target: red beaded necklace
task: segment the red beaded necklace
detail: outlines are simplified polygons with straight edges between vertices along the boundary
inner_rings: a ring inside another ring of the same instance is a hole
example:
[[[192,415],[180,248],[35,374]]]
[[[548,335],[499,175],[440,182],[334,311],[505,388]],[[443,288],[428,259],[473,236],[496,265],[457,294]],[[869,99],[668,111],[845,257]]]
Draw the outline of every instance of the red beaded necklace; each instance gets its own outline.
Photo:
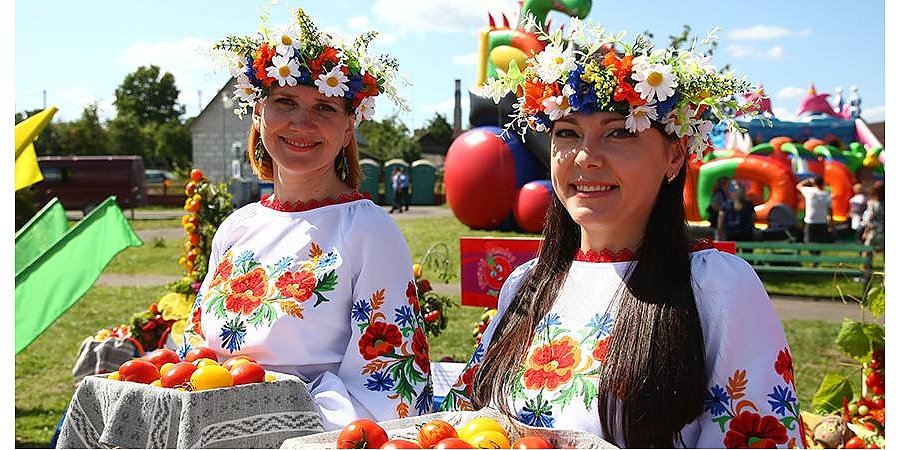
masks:
[[[574,260],[584,262],[601,263],[622,262],[633,261],[635,258],[634,252],[627,248],[617,251],[604,248],[598,251],[590,249],[586,252],[579,249],[575,256]],[[713,241],[707,238],[703,238],[690,243],[689,248],[689,252],[694,252],[714,248]]]
[[[273,197],[275,196],[269,193],[261,198],[260,203],[266,207],[274,210],[286,212],[300,212],[307,211],[321,207],[370,198],[370,194],[353,191],[354,192],[341,194],[336,200],[330,197],[323,199],[313,199],[305,202],[301,201],[293,202],[281,202]]]

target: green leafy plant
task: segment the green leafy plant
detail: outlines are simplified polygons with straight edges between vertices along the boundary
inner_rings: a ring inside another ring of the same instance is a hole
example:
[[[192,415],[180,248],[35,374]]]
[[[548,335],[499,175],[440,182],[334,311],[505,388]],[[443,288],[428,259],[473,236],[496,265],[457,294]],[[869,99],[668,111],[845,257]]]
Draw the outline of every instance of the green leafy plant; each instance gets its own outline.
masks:
[[[453,306],[453,302],[448,296],[440,294],[434,291],[429,280],[424,277],[424,269],[430,269],[435,270],[440,280],[446,284],[451,278],[448,246],[442,243],[437,243],[428,248],[421,262],[413,265],[413,271],[416,282],[421,311],[424,321],[424,331],[435,337],[439,335],[447,328],[448,318],[445,311]]]

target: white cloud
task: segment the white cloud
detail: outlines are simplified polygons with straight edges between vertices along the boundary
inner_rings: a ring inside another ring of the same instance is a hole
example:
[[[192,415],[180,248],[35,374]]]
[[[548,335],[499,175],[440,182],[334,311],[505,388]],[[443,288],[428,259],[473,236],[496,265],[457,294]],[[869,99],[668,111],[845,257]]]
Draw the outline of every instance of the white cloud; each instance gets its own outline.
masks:
[[[808,89],[794,86],[788,86],[783,88],[776,94],[776,98],[780,100],[798,100],[802,98],[807,93]]]
[[[784,49],[781,45],[770,48],[763,56],[767,59],[774,59],[772,60],[782,59],[784,55]]]
[[[371,29],[369,21],[368,16],[354,16],[348,18],[348,28],[355,31],[360,32],[365,32]]]
[[[464,66],[473,65],[477,64],[479,55],[477,51],[469,54],[453,56],[452,60],[454,65],[460,65]]]
[[[786,121],[795,121],[798,119],[797,115],[790,111],[786,109],[779,107],[773,107],[773,112],[775,116],[779,119]]]
[[[98,116],[101,121],[108,120],[114,117],[116,113],[114,102],[114,96],[102,97],[97,95],[80,85],[70,85],[59,90],[47,92],[47,97],[48,105],[59,107],[59,112],[55,115],[54,120],[61,121],[73,121],[80,118],[85,108],[91,104],[96,104],[98,108]]]
[[[441,113],[443,114],[452,120],[453,114],[453,109],[455,104],[455,100],[453,95],[445,100],[431,105],[426,106],[422,109],[428,113],[429,118],[433,112]]]
[[[471,31],[487,25],[487,11],[499,19],[501,13],[506,13],[512,22],[517,16],[517,9],[512,2],[501,0],[431,0],[427,1],[413,0],[376,0],[372,6],[372,11],[379,22],[389,25],[401,35],[410,32],[421,34],[433,31],[447,32],[466,31]]]
[[[126,49],[116,62],[131,71],[140,66],[158,65],[163,72],[172,72],[180,93],[179,102],[185,106],[189,117],[199,113],[198,91],[207,99],[220,89],[224,81],[228,79],[227,71],[217,66],[210,54],[212,43],[204,39],[190,36],[177,41],[141,42],[133,44]]]
[[[885,105],[875,107],[871,108],[863,108],[861,115],[864,120],[870,123],[882,122],[885,121]]]
[[[732,30],[727,33],[728,37],[735,40],[768,40],[792,36],[802,37],[809,36],[813,31],[808,28],[798,31],[794,31],[784,27],[772,25],[757,25],[752,27]]]
[[[764,51],[753,45],[731,44],[724,50],[731,56],[739,59],[748,58],[772,60],[782,59],[784,56],[784,48],[780,45],[772,47],[768,50]]]

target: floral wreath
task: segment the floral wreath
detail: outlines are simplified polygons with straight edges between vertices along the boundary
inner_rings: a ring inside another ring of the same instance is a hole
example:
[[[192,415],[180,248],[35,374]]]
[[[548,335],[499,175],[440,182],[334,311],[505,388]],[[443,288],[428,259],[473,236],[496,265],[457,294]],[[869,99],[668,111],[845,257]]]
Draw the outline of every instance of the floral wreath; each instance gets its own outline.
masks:
[[[373,57],[367,53],[369,43],[377,36],[377,32],[370,31],[359,36],[349,45],[343,40],[320,31],[312,20],[303,10],[298,8],[296,12],[296,22],[282,28],[269,30],[264,25],[259,36],[228,36],[214,45],[213,49],[225,63],[236,80],[234,94],[237,104],[234,112],[240,117],[257,102],[269,95],[271,87],[305,85],[317,87],[319,92],[329,97],[340,97],[351,101],[356,124],[374,116],[374,97],[384,92],[400,109],[409,110],[405,100],[397,94],[394,82],[409,83],[399,73],[396,59],[384,54]]]
[[[741,110],[753,115],[753,105],[738,106],[736,95],[752,91],[754,87],[744,78],[737,79],[732,72],[721,74],[711,64],[710,57],[697,52],[695,40],[690,49],[655,49],[644,35],[638,35],[633,46],[623,42],[626,32],[609,36],[602,27],[573,18],[566,37],[561,29],[548,36],[530,14],[525,20],[526,29],[536,30],[539,39],[547,42],[546,48],[526,61],[526,66],[522,71],[511,61],[508,72],[498,71],[498,78],[489,80],[479,90],[479,95],[492,98],[496,104],[511,91],[518,97],[506,129],[517,128],[523,135],[527,127],[539,132],[547,132],[555,121],[573,113],[616,112],[626,116],[626,128],[634,134],[648,129],[652,121],[664,126],[666,133],[679,137],[690,136],[690,151],[699,156],[708,145],[708,137],[716,121],[724,122],[733,129],[739,129],[733,118],[734,112]],[[717,38],[713,29],[701,44],[706,46]]]

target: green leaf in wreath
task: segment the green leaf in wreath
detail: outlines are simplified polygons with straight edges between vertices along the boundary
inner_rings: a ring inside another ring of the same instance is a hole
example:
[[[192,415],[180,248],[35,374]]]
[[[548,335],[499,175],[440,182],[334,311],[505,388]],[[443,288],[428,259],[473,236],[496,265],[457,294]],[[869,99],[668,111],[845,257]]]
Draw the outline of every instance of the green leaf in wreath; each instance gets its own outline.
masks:
[[[814,411],[818,414],[822,415],[837,411],[841,409],[843,405],[843,399],[846,398],[849,400],[853,398],[853,389],[850,381],[846,376],[830,373],[825,375],[819,388],[812,400],[812,404]]]
[[[872,340],[866,332],[864,324],[845,317],[838,335],[836,339],[836,343],[840,350],[852,357],[864,362],[872,347]]]

